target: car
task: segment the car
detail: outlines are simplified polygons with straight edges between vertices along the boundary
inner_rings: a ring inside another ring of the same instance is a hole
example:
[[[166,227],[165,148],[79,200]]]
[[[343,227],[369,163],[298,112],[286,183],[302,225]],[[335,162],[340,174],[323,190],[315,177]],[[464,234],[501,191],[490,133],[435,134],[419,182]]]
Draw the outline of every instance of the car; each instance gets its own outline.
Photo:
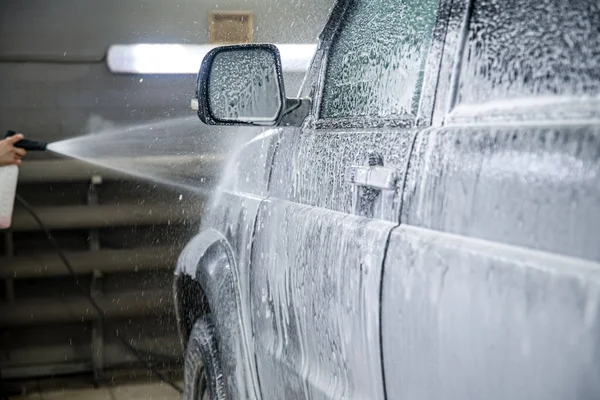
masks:
[[[266,43],[218,47],[205,56],[197,79],[198,116],[205,124],[271,127],[245,145],[232,162],[203,219],[201,229],[181,253],[175,273],[175,303],[186,356],[184,399],[600,399],[600,4],[587,0],[338,0],[320,36],[317,49],[298,98],[286,97],[277,48]]]

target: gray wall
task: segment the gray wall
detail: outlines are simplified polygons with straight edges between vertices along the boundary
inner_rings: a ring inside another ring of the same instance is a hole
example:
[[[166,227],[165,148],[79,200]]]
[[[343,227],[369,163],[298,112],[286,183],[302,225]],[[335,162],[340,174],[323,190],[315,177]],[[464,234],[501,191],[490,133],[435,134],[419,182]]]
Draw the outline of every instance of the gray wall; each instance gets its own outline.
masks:
[[[0,55],[31,56],[70,57],[101,58],[110,44],[119,43],[153,42],[162,43],[190,43],[199,44],[208,42],[208,16],[211,11],[234,10],[246,10],[254,12],[254,41],[259,42],[296,43],[313,43],[327,16],[333,0],[237,0],[221,1],[185,0],[181,1],[163,0],[2,0],[0,7]]]
[[[89,131],[91,122],[106,120],[120,124],[127,124],[173,116],[190,115],[189,102],[194,90],[195,75],[161,76],[139,76],[113,75],[107,70],[104,59],[108,46],[115,43],[189,43],[200,44],[208,42],[208,20],[210,12],[216,10],[248,10],[254,12],[254,42],[298,43],[313,43],[326,19],[333,0],[235,0],[217,2],[152,0],[1,0],[0,5],[0,128],[20,130],[41,139],[50,140],[73,136]]]

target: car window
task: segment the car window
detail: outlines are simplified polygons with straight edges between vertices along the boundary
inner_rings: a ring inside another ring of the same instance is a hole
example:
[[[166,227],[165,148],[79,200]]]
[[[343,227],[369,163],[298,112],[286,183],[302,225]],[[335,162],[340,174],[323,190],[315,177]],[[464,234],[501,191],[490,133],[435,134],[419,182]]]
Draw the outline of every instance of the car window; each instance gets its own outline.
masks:
[[[507,1],[491,0],[477,0],[474,4],[469,29],[468,41],[463,57],[463,66],[461,71],[458,102],[470,104],[535,95],[598,95],[600,90],[600,3],[596,0],[543,0],[533,1],[511,0]]]
[[[352,1],[330,49],[321,106],[321,118],[375,117],[387,119],[409,114],[416,114],[418,105],[425,61],[431,37],[439,0],[355,0]]]

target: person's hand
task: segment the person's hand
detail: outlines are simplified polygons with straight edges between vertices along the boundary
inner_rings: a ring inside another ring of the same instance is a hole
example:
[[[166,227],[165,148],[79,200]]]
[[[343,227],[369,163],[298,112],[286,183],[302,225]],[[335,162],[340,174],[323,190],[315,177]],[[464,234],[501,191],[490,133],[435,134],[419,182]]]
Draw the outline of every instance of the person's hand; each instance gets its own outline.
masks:
[[[23,134],[16,134],[0,141],[0,166],[13,165],[21,165],[21,158],[26,155],[26,150],[18,148],[13,145],[18,142],[24,138]]]

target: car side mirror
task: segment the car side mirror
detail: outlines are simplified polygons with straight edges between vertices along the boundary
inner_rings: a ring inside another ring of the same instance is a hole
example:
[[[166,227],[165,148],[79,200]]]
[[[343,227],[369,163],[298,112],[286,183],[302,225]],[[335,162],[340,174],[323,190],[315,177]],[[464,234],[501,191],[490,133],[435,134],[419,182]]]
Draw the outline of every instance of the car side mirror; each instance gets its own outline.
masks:
[[[298,99],[287,99],[285,93],[281,60],[277,46],[265,44],[249,44],[244,45],[225,46],[214,48],[204,57],[198,77],[196,95],[199,118],[207,125],[249,125],[272,126],[281,124],[283,117],[302,107],[307,115],[309,102]]]

